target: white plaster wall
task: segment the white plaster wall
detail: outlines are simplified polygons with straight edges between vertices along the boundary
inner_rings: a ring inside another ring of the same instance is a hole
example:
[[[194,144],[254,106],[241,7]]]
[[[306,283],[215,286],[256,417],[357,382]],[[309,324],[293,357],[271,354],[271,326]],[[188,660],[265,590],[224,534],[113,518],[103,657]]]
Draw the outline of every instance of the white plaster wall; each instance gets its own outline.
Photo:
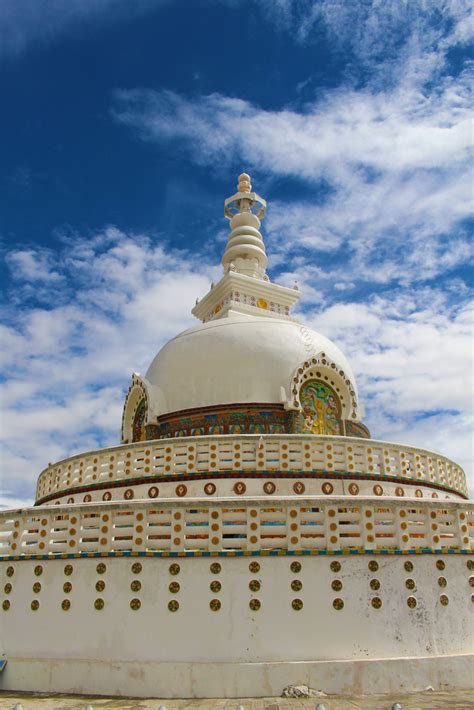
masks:
[[[85,496],[93,502],[103,502],[105,492],[110,493],[110,501],[126,501],[126,491],[133,487],[134,500],[149,500],[148,490],[153,487],[159,487],[159,499],[168,499],[176,497],[176,487],[184,482],[187,489],[187,498],[200,497],[211,500],[226,497],[238,499],[261,497],[271,502],[273,496],[294,496],[293,484],[297,481],[303,482],[305,487],[304,496],[324,496],[322,486],[329,481],[333,487],[332,495],[325,496],[329,501],[332,496],[346,495],[351,503],[364,496],[374,496],[373,487],[379,484],[383,489],[383,495],[374,498],[382,501],[384,496],[393,499],[396,495],[396,489],[402,487],[407,498],[413,497],[419,500],[416,491],[422,491],[422,499],[432,499],[435,492],[438,499],[453,500],[459,501],[463,497],[458,494],[434,489],[420,484],[407,484],[398,480],[394,481],[368,481],[363,479],[351,480],[341,480],[326,478],[309,479],[295,474],[290,478],[248,478],[244,471],[240,478],[209,478],[198,480],[183,480],[177,476],[175,480],[166,482],[159,481],[109,488],[93,489],[79,493],[71,492],[49,501],[44,505],[66,504],[70,501],[75,504],[84,502]],[[247,487],[244,495],[237,495],[233,489],[236,481],[243,481]],[[273,494],[265,494],[263,486],[268,481],[274,483],[276,488]],[[216,484],[216,492],[209,497],[205,492],[205,485],[210,482]],[[349,490],[350,483],[358,483],[359,495],[350,495]],[[299,499],[295,496],[295,502]]]
[[[356,392],[355,379],[347,359],[336,345],[322,335],[291,321],[240,315],[233,316],[210,322],[184,332],[165,345],[152,362],[146,374],[146,379],[162,393],[162,409],[158,414],[218,404],[256,402],[281,403],[281,387],[285,388],[287,398],[295,369],[306,360],[317,355],[322,351],[342,369],[351,381]]]
[[[40,561],[2,562],[0,572],[2,599],[11,599],[11,609],[0,612],[0,651],[7,657],[93,659],[113,661],[253,662],[312,661],[442,655],[469,653],[474,650],[470,577],[466,555],[358,556],[291,557],[105,558]],[[221,611],[211,611],[208,604],[213,597],[221,600]],[[212,593],[208,585],[216,579],[222,583],[222,592]],[[297,597],[305,602],[302,610],[295,612],[290,603]],[[178,599],[181,608],[175,613],[168,611],[168,601]],[[337,596],[344,600],[344,609],[337,612],[331,604]],[[376,595],[384,601],[381,609],[374,609],[369,602]],[[249,609],[250,599],[257,598],[263,603],[259,611]],[[132,592],[129,585],[136,578],[143,584],[140,592]],[[289,585],[296,578],[303,583],[302,591],[294,592]],[[404,584],[408,576],[416,581],[416,590],[410,592]],[[410,609],[405,602],[410,595],[418,599],[417,609]],[[329,564],[337,559],[342,565],[340,573],[331,572]],[[369,585],[373,577],[381,581],[380,591],[372,591]],[[99,597],[105,600],[104,610],[96,611],[93,601]],[[131,565],[139,560],[143,568],[141,574],[132,574]],[[178,594],[169,593],[169,582],[178,582],[181,588]],[[339,592],[331,590],[331,582],[338,578],[344,586]],[[180,564],[181,571],[175,577],[168,572],[172,563]],[[131,598],[141,599],[141,609],[134,611],[130,608]],[[103,560],[108,568],[104,575],[97,574],[96,565]],[[380,569],[373,573],[367,568],[369,560],[377,560]],[[211,574],[210,563],[220,562],[222,573]],[[259,580],[261,591],[250,592],[249,581]],[[65,613],[60,606],[64,598],[71,599],[71,609]],[[252,575],[248,565],[256,560],[262,568]],[[105,580],[105,591],[98,593],[94,587],[98,580]],[[300,560],[301,572],[291,573],[290,564]],[[69,581],[74,585],[71,594],[63,593],[63,584]],[[69,577],[64,574],[65,564],[73,564],[74,572]],[[32,599],[39,599],[40,608],[33,612],[30,607]],[[440,594],[449,596],[449,606],[440,605]],[[403,567],[408,559],[415,565],[410,574]],[[32,585],[39,580],[42,592],[33,593]],[[436,560],[445,561],[445,571],[436,569]],[[39,578],[33,572],[38,564],[45,570]],[[440,576],[447,578],[447,588],[437,585]],[[14,587],[9,595],[2,593],[7,582]],[[12,578],[5,574],[9,565],[15,568]]]

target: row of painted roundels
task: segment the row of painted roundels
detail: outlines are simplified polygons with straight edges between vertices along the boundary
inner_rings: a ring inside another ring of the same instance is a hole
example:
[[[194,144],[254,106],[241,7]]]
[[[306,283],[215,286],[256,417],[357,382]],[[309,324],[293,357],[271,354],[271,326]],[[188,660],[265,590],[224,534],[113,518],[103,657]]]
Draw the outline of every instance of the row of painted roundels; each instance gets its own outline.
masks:
[[[242,481],[237,481],[233,487],[233,492],[237,495],[242,495],[246,493],[247,489],[247,485]],[[301,481],[296,481],[293,485],[293,492],[300,496],[306,492],[306,485]],[[263,492],[268,495],[273,494],[276,490],[276,485],[273,481],[268,481],[263,484]],[[184,497],[188,494],[188,489],[186,485],[182,483],[176,486],[175,491],[176,496],[180,497]],[[213,482],[209,482],[204,485],[204,493],[209,496],[215,495],[217,488]],[[334,485],[327,481],[322,484],[321,491],[326,495],[331,495],[334,491]],[[359,494],[360,490],[359,485],[355,483],[350,483],[348,487],[348,492],[354,496]],[[159,496],[159,488],[156,486],[151,486],[148,490],[148,498],[156,498]],[[373,494],[377,496],[382,496],[385,492],[381,485],[377,484],[373,486]],[[132,500],[135,496],[135,491],[130,488],[125,490],[123,497],[126,500]],[[396,487],[395,494],[398,497],[405,497],[405,490],[401,487]],[[110,501],[112,498],[112,492],[106,491],[102,496],[102,501]],[[92,501],[92,495],[86,494],[83,499],[83,502],[87,503]],[[420,488],[415,490],[415,497],[423,497],[423,492]],[[67,499],[67,504],[72,504],[76,501],[73,496]],[[438,492],[432,491],[432,498],[438,498]]]

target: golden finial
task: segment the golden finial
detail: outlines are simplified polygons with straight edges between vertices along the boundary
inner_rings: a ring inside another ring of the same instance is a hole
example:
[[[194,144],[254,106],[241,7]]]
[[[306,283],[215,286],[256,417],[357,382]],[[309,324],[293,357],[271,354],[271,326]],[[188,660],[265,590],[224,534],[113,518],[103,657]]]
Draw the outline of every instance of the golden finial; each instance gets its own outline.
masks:
[[[251,180],[250,176],[246,173],[241,173],[238,178],[238,192],[245,193],[249,193],[252,191]]]

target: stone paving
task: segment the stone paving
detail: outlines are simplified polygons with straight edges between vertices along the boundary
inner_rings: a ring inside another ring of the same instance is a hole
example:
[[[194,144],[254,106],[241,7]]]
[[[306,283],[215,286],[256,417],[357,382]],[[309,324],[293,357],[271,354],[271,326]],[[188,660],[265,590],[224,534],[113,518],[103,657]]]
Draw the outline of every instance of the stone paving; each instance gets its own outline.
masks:
[[[403,710],[444,710],[449,707],[458,710],[474,710],[474,691],[460,691],[438,692],[429,691],[409,694],[366,696],[327,696],[323,698],[301,699],[268,698],[248,699],[177,700],[100,698],[9,693],[0,691],[0,710],[13,710],[18,703],[23,710],[84,710],[88,704],[95,710],[158,710],[161,705],[168,710],[235,710],[240,704],[244,710],[315,710],[318,703],[323,704],[326,710],[389,710],[395,702],[400,703]]]

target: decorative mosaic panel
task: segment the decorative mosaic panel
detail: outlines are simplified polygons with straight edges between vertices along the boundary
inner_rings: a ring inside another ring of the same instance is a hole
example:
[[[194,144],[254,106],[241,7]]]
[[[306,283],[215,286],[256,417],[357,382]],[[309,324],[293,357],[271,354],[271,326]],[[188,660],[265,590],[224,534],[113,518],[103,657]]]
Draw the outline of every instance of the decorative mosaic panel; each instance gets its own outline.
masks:
[[[276,434],[293,433],[292,419],[289,412],[285,411],[282,405],[262,404],[249,404],[247,405],[227,405],[223,407],[209,407],[172,414],[159,417],[157,423],[146,427],[146,439],[152,439],[175,437],[232,434]]]
[[[146,439],[145,429],[146,407],[146,403],[145,399],[142,399],[139,404],[136,410],[134,417],[132,429],[133,442],[141,441]]]
[[[360,422],[353,422],[349,420],[345,420],[345,436],[364,438],[370,438],[370,432],[366,426]]]
[[[339,435],[342,433],[341,410],[340,401],[335,392],[330,386],[323,382],[318,380],[313,379],[304,383],[300,390],[300,400],[303,412],[304,420],[304,432],[314,434]]]

